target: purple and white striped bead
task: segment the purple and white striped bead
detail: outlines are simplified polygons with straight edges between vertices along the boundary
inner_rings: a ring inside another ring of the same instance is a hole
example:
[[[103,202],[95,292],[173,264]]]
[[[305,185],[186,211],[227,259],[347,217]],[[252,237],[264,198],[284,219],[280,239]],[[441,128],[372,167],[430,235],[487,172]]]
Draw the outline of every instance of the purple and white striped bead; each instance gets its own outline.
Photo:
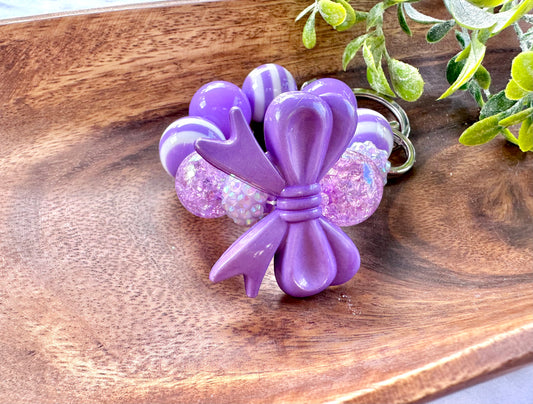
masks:
[[[363,108],[358,108],[358,124],[354,135],[350,143],[350,145],[356,142],[361,142],[370,141],[378,148],[386,151],[388,156],[391,154],[394,143],[392,128],[386,118],[381,114],[371,109]]]
[[[173,122],[163,133],[159,143],[159,151],[161,163],[168,174],[174,177],[179,166],[184,159],[194,151],[194,145],[196,140],[201,137],[224,140],[225,138],[222,132],[216,125],[205,119],[198,117],[183,117]]]
[[[275,64],[265,64],[256,68],[250,72],[244,81],[242,88],[250,103],[252,110],[252,120],[259,122],[263,121],[265,112],[268,107],[274,98],[284,92],[297,90],[297,85],[295,80],[290,72],[282,66]]]

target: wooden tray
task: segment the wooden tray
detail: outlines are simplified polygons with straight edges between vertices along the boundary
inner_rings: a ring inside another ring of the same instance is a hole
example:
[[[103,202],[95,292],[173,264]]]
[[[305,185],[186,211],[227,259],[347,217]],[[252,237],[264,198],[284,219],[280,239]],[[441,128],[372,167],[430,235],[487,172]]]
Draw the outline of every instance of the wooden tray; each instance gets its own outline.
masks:
[[[418,65],[427,82],[425,96],[416,103],[404,105],[412,121],[412,138],[418,152],[416,167],[410,174],[386,187],[384,199],[377,213],[361,225],[345,229],[362,252],[362,268],[353,280],[308,299],[293,299],[281,293],[270,270],[256,299],[246,298],[241,278],[213,284],[207,279],[211,265],[244,230],[226,219],[206,220],[193,217],[181,207],[174,193],[172,179],[163,171],[158,158],[158,140],[165,127],[186,112],[187,101],[201,84],[219,78],[240,84],[249,70],[262,63],[278,62],[293,72],[299,83],[317,76],[337,76],[353,86],[365,86],[364,71],[359,61],[346,73],[339,73],[342,49],[355,33],[338,34],[321,24],[317,49],[307,52],[300,43],[301,25],[292,21],[307,2],[238,0],[203,2],[171,2],[53,18],[3,22],[0,26],[0,175],[0,402],[244,402],[412,402],[445,392],[516,364],[533,360],[533,157],[499,140],[474,149],[458,145],[457,138],[467,124],[476,120],[478,111],[469,97],[459,94],[439,102],[434,101],[447,87],[443,76],[446,62],[457,50],[453,39],[435,46],[424,44],[424,27],[414,27],[414,40],[390,29],[388,46],[396,57]],[[511,33],[492,46],[485,62],[498,88],[505,86],[512,58],[519,51]],[[372,0],[358,3],[360,9],[370,9]]]

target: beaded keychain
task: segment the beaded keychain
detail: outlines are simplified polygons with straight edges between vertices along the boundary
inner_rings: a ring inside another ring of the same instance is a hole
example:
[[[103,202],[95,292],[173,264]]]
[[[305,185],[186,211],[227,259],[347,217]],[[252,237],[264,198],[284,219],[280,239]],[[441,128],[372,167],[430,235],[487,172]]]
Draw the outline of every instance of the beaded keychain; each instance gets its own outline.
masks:
[[[414,162],[414,148],[408,138],[410,128],[406,114],[397,104],[368,90],[352,89],[338,79],[326,78],[305,83],[299,92],[291,72],[279,65],[267,64],[254,69],[245,79],[242,88],[226,81],[214,81],[203,86],[194,94],[189,107],[189,116],[177,120],[165,130],[158,145],[163,168],[174,178],[178,198],[185,208],[195,215],[206,218],[228,216],[238,224],[251,227],[229,247],[212,268],[209,278],[215,282],[243,274],[247,296],[255,297],[270,262],[274,259],[274,271],[279,286],[285,293],[297,297],[311,296],[332,285],[338,285],[349,281],[360,267],[359,253],[353,242],[338,226],[351,226],[366,220],[379,206],[388,175],[400,175],[410,169]],[[398,128],[393,128],[383,115],[370,109],[357,108],[356,95],[382,103],[396,116]],[[395,144],[405,149],[407,161],[399,167],[392,167],[388,159]],[[264,123],[265,152],[256,139],[250,126],[251,120]]]

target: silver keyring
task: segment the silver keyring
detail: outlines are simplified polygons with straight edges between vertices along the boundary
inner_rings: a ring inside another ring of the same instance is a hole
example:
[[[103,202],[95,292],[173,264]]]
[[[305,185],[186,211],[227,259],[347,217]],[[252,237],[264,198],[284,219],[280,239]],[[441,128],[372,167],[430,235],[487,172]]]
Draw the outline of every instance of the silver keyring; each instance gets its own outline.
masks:
[[[388,176],[389,178],[393,178],[398,177],[404,174],[410,170],[413,166],[415,162],[416,154],[415,149],[411,141],[403,133],[398,130],[393,128],[394,139],[394,143],[403,149],[406,153],[407,157],[405,162],[399,166],[391,166]]]
[[[399,130],[400,130],[404,137],[408,138],[410,134],[410,125],[408,117],[404,109],[397,103],[393,100],[388,97],[381,95],[375,91],[370,89],[356,88],[351,89],[356,97],[357,98],[366,98],[377,102],[381,104],[387,108],[395,117],[399,126]]]

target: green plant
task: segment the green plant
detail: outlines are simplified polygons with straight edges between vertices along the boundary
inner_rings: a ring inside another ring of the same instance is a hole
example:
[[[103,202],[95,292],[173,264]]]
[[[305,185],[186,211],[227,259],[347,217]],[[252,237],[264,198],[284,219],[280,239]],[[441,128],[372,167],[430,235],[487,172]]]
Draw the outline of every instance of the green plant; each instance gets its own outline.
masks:
[[[337,31],[345,31],[360,22],[366,22],[366,32],[352,40],[345,48],[342,58],[344,70],[360,50],[367,67],[367,77],[369,84],[374,90],[391,97],[398,96],[407,101],[416,101],[423,94],[424,81],[417,68],[392,57],[386,47],[386,39],[383,27],[384,11],[395,6],[399,26],[408,36],[412,35],[408,20],[430,26],[426,34],[426,40],[430,43],[437,43],[453,30],[461,49],[447,64],[446,76],[450,86],[438,99],[443,99],[460,90],[470,93],[481,108],[480,120],[465,130],[459,140],[466,145],[482,144],[501,134],[524,151],[533,151],[533,27],[533,15],[526,14],[533,8],[533,0],[443,0],[451,18],[446,20],[437,19],[419,12],[411,5],[422,0],[384,0],[376,4],[368,11],[355,10],[346,0],[316,0],[298,15],[296,22],[307,15],[302,35],[303,45],[310,49],[316,45],[315,19],[318,14]],[[521,53],[513,60],[512,77],[505,90],[490,94],[491,75],[482,64],[488,41],[510,26],[514,27],[521,46]],[[517,137],[508,128],[521,124]],[[531,26],[524,32],[519,24]],[[387,66],[389,78],[385,74],[383,64]]]

